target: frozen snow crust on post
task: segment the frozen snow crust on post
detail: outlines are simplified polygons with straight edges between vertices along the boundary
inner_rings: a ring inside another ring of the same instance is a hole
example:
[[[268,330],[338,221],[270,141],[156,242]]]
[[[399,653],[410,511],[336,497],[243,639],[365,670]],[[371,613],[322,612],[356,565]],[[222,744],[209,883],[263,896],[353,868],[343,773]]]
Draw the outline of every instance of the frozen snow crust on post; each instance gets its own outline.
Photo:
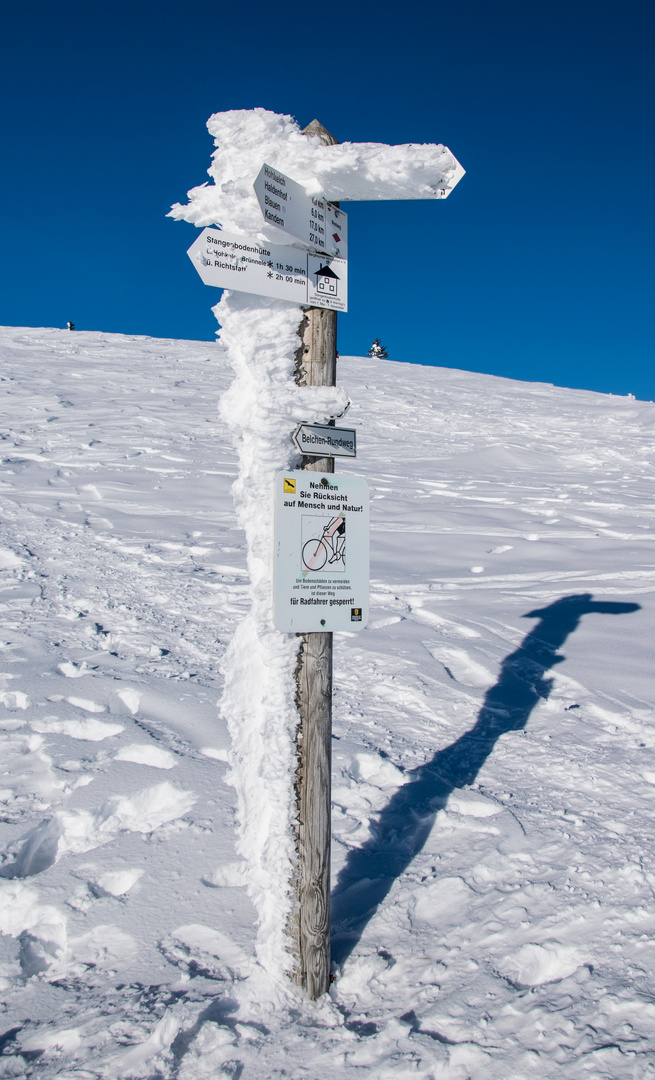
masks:
[[[318,422],[343,411],[348,401],[345,392],[336,388],[297,388],[292,378],[301,310],[293,305],[231,292],[213,309],[222,327],[220,337],[236,377],[220,404],[220,415],[233,434],[239,461],[239,475],[233,489],[238,522],[245,532],[252,608],[237,629],[224,659],[225,690],[221,706],[232,736],[231,780],[238,792],[239,836],[237,848],[251,866],[249,890],[259,914],[258,959],[276,981],[289,966],[285,929],[290,909],[290,879],[294,849],[292,825],[295,815],[295,736],[298,723],[294,678],[299,638],[276,631],[272,619],[273,497],[275,474],[281,469],[294,467],[299,458],[289,436],[299,422],[309,416]]]
[[[371,488],[372,586],[370,625],[356,636],[336,635],[333,816],[335,947],[342,973],[318,1008],[286,999],[257,961],[256,911],[246,892],[251,865],[234,849],[235,788],[227,784],[230,735],[215,705],[223,692],[224,655],[253,602],[244,536],[230,494],[238,471],[233,435],[215,408],[235,376],[222,344],[50,329],[0,329],[0,757],[0,988],[4,999],[0,1072],[13,1080],[316,1080],[651,1080],[655,1063],[655,665],[655,565],[655,405],[645,402],[440,368],[342,356],[339,371],[354,400],[348,422],[357,427],[361,456],[340,469],[365,474]],[[264,643],[258,656],[280,668],[289,661]],[[268,352],[271,383],[281,362]]]
[[[220,322],[230,321],[223,338],[238,379],[223,407],[223,416],[234,424],[240,448],[240,477],[235,487],[239,516],[248,537],[253,596],[252,616],[237,632],[230,655],[224,707],[235,742],[233,779],[239,793],[240,849],[254,863],[250,890],[260,913],[259,959],[272,977],[290,965],[284,953],[290,904],[289,889],[293,874],[294,760],[295,734],[299,719],[295,714],[294,664],[298,642],[280,640],[270,622],[271,579],[270,564],[273,548],[268,507],[274,472],[291,463],[292,453],[275,454],[276,435],[286,441],[291,433],[281,404],[292,388],[290,363],[297,352],[300,308],[296,308],[296,327],[288,304],[265,305],[246,293],[231,307],[230,293],[216,312]],[[191,189],[187,206],[174,205],[170,216],[204,226],[214,224],[250,237],[293,242],[292,236],[264,224],[253,184],[264,163],[282,171],[309,193],[336,201],[350,199],[445,198],[464,172],[447,147],[431,145],[391,147],[374,143],[325,145],[319,137],[302,133],[293,118],[259,109],[214,114],[207,124],[217,146],[209,173],[215,183]],[[248,405],[261,405],[264,397],[268,412],[265,438],[248,420]],[[316,409],[324,398],[311,391],[304,398]],[[320,420],[312,410],[299,419]],[[275,375],[271,381],[270,359],[274,357]]]
[[[251,110],[236,110],[212,115],[207,125],[217,146],[209,172],[212,181],[188,191],[189,204],[173,206],[169,216],[191,222],[200,227],[218,224],[225,229],[278,243],[294,243],[290,235],[264,223],[252,185],[264,161],[304,186],[310,195],[321,195],[332,201],[444,198],[464,173],[449,149],[440,145],[411,144],[396,146],[374,143],[347,143],[326,147],[316,136],[304,136],[296,122],[289,116],[276,114],[262,108]]]
[[[257,957],[270,978],[278,982],[291,965],[287,927],[292,904],[291,885],[294,864],[295,774],[295,739],[299,721],[295,700],[295,670],[300,639],[277,632],[272,623],[273,488],[275,474],[282,468],[293,468],[301,460],[290,439],[298,421],[320,422],[344,412],[348,398],[337,388],[298,388],[293,377],[303,312],[300,306],[227,290],[214,311],[221,326],[220,339],[236,377],[221,403],[221,416],[233,433],[239,457],[239,475],[233,489],[239,523],[246,533],[251,590],[252,610],[236,631],[224,663],[225,689],[221,707],[232,735],[231,780],[238,793],[239,851],[250,866],[249,891],[259,915]],[[216,183],[190,191],[188,206],[175,206],[170,215],[199,225],[216,224],[250,235],[267,234],[252,184],[265,160],[278,166],[278,157],[293,161],[298,154],[305,169],[324,166],[324,147],[318,139],[305,138],[291,119],[259,109],[216,114],[207,123],[218,147],[209,171]]]
[[[290,905],[289,888],[293,854],[294,738],[297,722],[293,675],[299,642],[276,633],[271,621],[272,494],[274,473],[299,461],[289,438],[298,421],[319,422],[342,412],[347,400],[341,391],[313,388],[300,391],[293,383],[293,368],[302,313],[297,306],[228,291],[214,311],[222,327],[221,340],[237,378],[221,404],[221,415],[234,433],[239,454],[239,477],[234,487],[238,519],[246,533],[252,596],[252,612],[238,629],[225,662],[226,682],[223,708],[233,738],[232,779],[238,793],[240,851],[251,864],[250,890],[260,916],[258,956],[265,969],[275,978],[288,967],[285,927]],[[253,184],[264,162],[281,170],[312,193],[335,199],[445,198],[463,171],[445,146],[388,146],[372,143],[325,146],[318,137],[303,135],[294,119],[259,108],[214,114],[207,123],[217,145],[209,172],[213,182],[190,190],[188,205],[175,204],[170,216],[202,227],[215,224],[243,235],[285,243],[293,241],[289,235],[264,224]]]

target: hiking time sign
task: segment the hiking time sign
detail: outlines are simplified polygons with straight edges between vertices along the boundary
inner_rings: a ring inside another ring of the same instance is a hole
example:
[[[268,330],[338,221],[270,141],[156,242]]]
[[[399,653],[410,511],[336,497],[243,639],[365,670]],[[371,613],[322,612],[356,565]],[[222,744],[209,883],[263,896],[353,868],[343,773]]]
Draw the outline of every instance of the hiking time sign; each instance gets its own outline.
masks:
[[[320,256],[291,245],[277,245],[211,228],[205,228],[187,252],[203,282],[207,285],[250,293],[336,311],[347,311],[347,260],[328,256]]]

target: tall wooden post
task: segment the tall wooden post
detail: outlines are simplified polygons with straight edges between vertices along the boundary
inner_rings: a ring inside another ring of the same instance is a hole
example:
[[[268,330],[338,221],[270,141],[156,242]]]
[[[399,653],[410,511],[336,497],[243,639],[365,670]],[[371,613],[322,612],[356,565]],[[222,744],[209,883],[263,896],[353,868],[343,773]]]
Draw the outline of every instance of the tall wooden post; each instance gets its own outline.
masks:
[[[297,801],[297,839],[298,859],[295,875],[296,908],[292,927],[297,953],[296,982],[305,989],[310,999],[315,1000],[328,990],[330,979],[330,885],[331,795],[332,681],[332,632],[303,633],[296,674],[297,684],[297,705],[300,716],[296,785]],[[302,343],[297,356],[296,381],[301,386],[336,386],[336,346],[337,312],[318,308],[309,308],[306,313],[301,329]],[[334,458],[302,458],[301,469],[325,473],[334,473]],[[336,144],[337,140],[315,119],[302,134],[318,136],[326,145]]]

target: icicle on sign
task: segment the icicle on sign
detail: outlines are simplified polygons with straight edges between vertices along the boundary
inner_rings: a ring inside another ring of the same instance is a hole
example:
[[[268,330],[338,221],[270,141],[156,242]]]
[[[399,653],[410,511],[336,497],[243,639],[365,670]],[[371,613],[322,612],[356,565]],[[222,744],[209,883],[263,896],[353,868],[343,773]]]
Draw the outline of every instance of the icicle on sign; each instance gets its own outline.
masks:
[[[345,312],[347,308],[347,260],[316,255],[290,245],[274,245],[216,229],[204,229],[187,253],[203,281],[207,285],[290,301],[297,304]]]

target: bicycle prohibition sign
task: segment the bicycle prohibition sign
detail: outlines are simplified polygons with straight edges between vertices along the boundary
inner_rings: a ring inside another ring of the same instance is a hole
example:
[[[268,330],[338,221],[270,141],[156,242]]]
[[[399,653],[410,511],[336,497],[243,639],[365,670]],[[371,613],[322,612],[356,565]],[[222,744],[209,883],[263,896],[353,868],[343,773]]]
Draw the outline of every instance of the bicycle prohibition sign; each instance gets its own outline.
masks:
[[[340,514],[329,520],[324,527],[320,536],[309,539],[302,545],[302,559],[303,569],[316,572],[321,570],[327,565],[334,570],[345,570],[345,517]]]

